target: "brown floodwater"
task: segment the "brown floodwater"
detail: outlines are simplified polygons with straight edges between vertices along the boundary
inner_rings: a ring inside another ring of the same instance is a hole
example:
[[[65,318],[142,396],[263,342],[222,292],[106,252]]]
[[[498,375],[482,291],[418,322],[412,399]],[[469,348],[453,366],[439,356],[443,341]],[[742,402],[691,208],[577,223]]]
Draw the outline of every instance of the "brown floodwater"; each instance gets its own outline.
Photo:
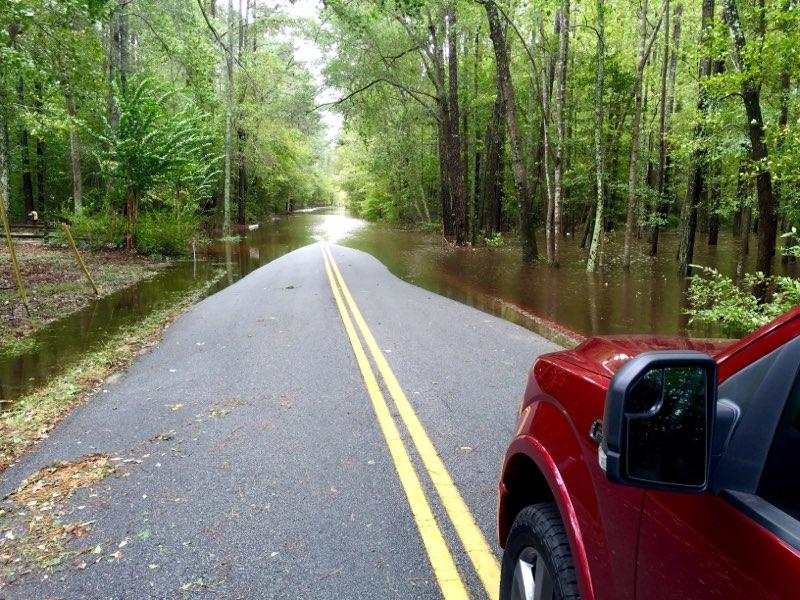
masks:
[[[34,335],[29,351],[11,357],[0,352],[0,399],[8,402],[59,373],[85,353],[99,347],[122,328],[134,324],[153,311],[172,302],[182,294],[224,272],[222,279],[209,290],[213,293],[284,254],[321,239],[366,251],[384,263],[395,275],[421,287],[513,321],[534,331],[559,329],[567,341],[593,335],[629,333],[711,336],[721,333],[705,327],[690,326],[685,313],[685,291],[682,280],[677,276],[675,259],[677,243],[675,235],[663,234],[659,258],[646,257],[644,242],[637,250],[635,262],[627,273],[613,260],[601,271],[591,276],[585,272],[585,253],[570,237],[563,242],[561,266],[556,270],[543,264],[522,264],[519,247],[512,242],[501,248],[456,249],[444,243],[439,234],[394,228],[351,218],[342,208],[299,213],[263,225],[257,230],[249,232],[237,243],[217,243],[196,264],[191,261],[173,263],[154,278],[95,301],[84,309],[53,323]],[[727,274],[735,273],[739,256],[737,243],[729,236],[721,236],[718,247],[709,247],[699,238],[694,262],[712,266]],[[620,241],[611,235],[606,246],[608,256],[618,256]],[[797,275],[797,264],[777,265],[778,271]],[[755,257],[751,254],[744,263],[752,270]]]

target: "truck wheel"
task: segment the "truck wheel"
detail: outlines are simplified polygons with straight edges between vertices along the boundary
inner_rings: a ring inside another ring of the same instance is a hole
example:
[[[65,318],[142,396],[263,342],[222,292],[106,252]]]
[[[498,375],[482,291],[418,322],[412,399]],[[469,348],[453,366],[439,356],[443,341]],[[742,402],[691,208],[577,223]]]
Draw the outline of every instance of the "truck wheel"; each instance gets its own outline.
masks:
[[[579,600],[579,595],[575,570],[567,536],[556,505],[552,503],[542,503],[526,507],[517,515],[510,530],[502,562],[500,590],[500,600]]]

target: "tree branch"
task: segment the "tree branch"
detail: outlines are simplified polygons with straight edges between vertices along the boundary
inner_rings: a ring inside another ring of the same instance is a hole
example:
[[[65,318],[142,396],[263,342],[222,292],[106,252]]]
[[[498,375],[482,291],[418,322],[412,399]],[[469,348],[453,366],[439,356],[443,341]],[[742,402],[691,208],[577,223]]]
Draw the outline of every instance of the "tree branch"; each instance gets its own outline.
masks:
[[[437,97],[420,90],[414,90],[408,87],[384,77],[380,77],[341,98],[334,101],[323,103],[315,106],[311,111],[315,111],[321,108],[329,106],[337,106],[351,99],[357,95],[368,90],[379,83],[385,83],[406,93],[423,106],[427,110],[434,114],[430,106],[419,97],[424,95],[438,102]]]

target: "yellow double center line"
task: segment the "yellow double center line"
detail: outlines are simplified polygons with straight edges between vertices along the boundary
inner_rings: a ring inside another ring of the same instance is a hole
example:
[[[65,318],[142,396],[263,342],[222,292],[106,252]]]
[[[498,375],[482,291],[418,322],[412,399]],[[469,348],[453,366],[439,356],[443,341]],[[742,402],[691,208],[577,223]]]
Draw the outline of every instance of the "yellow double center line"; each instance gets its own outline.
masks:
[[[323,242],[322,249],[325,266],[330,285],[380,426],[395,464],[396,469],[439,585],[445,598],[468,598],[467,590],[432,512],[405,444],[399,432],[354,326],[354,320],[417,451],[445,510],[490,599],[497,599],[499,589],[499,565],[497,560],[398,381],[365,321],[350,292],[327,244]],[[353,320],[348,313],[347,306],[353,316]]]

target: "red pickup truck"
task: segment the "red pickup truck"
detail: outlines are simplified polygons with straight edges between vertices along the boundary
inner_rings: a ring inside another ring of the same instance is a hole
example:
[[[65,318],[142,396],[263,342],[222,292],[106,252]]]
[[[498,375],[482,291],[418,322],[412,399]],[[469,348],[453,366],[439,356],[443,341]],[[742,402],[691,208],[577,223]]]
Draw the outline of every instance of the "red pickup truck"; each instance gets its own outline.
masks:
[[[500,597],[518,599],[609,599],[709,598],[732,599],[800,598],[800,306],[733,345],[714,342],[646,337],[604,337],[591,339],[572,350],[543,355],[533,365],[512,442],[507,450],[499,486],[498,517],[499,543],[504,548]]]

